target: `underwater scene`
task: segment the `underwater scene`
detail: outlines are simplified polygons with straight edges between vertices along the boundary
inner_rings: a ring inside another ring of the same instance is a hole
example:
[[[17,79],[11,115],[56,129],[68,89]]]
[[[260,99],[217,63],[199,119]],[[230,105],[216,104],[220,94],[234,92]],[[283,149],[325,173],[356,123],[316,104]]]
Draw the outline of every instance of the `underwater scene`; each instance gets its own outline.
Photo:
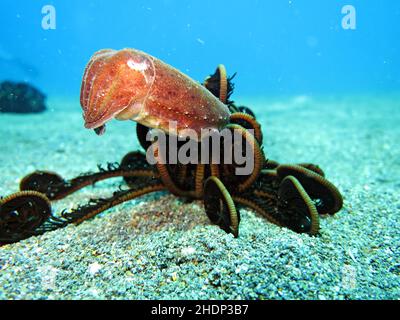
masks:
[[[0,300],[394,300],[400,299],[400,2],[394,0],[372,1],[351,0],[187,1],[166,0],[66,1],[1,0],[0,7]]]

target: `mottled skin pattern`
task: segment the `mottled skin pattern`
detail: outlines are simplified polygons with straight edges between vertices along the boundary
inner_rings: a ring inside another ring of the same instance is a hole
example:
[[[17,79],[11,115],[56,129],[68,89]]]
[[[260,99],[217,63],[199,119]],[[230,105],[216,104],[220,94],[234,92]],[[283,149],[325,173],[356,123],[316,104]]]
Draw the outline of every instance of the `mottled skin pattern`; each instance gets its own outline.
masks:
[[[178,132],[183,129],[189,128],[195,130],[198,134],[202,128],[205,129],[209,128],[220,129],[229,122],[229,118],[230,114],[228,108],[199,83],[194,81],[184,74],[159,60],[154,58],[154,62],[156,73],[156,77],[152,88],[145,104],[144,113],[148,114],[147,118],[139,118],[134,120],[150,127],[155,127],[154,124],[160,122],[157,127],[165,130],[168,126],[168,121],[176,121],[178,126]]]
[[[131,69],[127,63],[131,57],[128,52],[122,51],[117,53],[113,50],[106,49],[95,53],[86,68],[83,78],[81,89],[81,104],[86,128],[95,128],[102,125],[135,101],[139,102],[145,99],[154,77],[154,68],[149,68],[144,72],[139,72]],[[152,63],[145,57],[136,55],[136,63]]]
[[[97,128],[105,124],[105,122],[113,118],[120,120],[130,119],[152,128],[157,128],[169,133],[169,125],[172,120],[176,123],[178,135],[188,128],[194,130],[200,138],[201,129],[222,129],[229,121],[230,112],[227,107],[199,83],[193,80],[178,70],[154,57],[140,51],[132,49],[124,49],[119,51],[111,50],[102,50],[94,54],[87,66],[83,79],[81,91],[81,104],[84,112],[85,126],[89,128]]]

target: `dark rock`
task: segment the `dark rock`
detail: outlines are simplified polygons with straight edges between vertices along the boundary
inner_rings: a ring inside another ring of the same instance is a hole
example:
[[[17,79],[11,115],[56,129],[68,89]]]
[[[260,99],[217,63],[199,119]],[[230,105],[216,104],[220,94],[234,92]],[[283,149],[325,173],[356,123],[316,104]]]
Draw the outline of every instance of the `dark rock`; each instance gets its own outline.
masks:
[[[46,110],[46,106],[45,102],[46,96],[37,89],[30,85],[25,83],[17,83],[9,81],[5,81],[0,84],[0,112],[21,113],[33,113],[42,112]]]

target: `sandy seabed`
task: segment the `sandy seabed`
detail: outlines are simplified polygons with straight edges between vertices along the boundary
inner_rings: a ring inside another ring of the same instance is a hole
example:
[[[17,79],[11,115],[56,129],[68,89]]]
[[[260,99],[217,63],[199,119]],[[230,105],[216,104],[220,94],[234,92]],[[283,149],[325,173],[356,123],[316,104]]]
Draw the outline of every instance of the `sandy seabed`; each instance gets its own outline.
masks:
[[[400,96],[383,96],[333,97],[310,98],[305,96],[282,100],[256,99],[236,99],[254,109],[264,131],[264,146],[267,157],[283,163],[312,162],[319,164],[344,196],[344,208],[334,216],[321,219],[321,237],[312,237],[272,225],[250,210],[241,210],[240,238],[236,239],[210,224],[200,201],[188,203],[166,193],[151,195],[120,205],[78,226],[71,226],[17,243],[0,247],[0,299],[400,299],[400,293]],[[84,128],[79,104],[60,112],[66,102],[54,100],[50,102],[51,111],[36,115],[18,115],[0,114],[0,196],[17,191],[20,178],[37,169],[56,171],[66,178],[73,178],[82,172],[95,170],[97,164],[119,161],[128,152],[139,148],[135,135],[135,125],[130,122],[111,122],[104,136],[99,137]],[[90,198],[109,196],[120,185],[121,178],[96,184],[53,204],[54,213],[84,203]]]

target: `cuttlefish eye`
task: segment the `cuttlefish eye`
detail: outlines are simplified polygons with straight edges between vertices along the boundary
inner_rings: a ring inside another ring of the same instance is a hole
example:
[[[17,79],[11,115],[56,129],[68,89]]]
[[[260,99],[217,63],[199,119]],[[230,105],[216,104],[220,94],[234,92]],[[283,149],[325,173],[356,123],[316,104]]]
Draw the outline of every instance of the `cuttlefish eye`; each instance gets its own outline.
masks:
[[[83,78],[81,89],[81,104],[86,128],[95,129],[97,134],[101,134],[105,132],[105,122],[113,118],[124,118],[124,111],[131,116],[136,113],[139,113],[154,81],[155,75],[154,66],[151,57],[139,51],[131,49],[126,49],[118,51],[107,49],[96,52],[87,65]]]

